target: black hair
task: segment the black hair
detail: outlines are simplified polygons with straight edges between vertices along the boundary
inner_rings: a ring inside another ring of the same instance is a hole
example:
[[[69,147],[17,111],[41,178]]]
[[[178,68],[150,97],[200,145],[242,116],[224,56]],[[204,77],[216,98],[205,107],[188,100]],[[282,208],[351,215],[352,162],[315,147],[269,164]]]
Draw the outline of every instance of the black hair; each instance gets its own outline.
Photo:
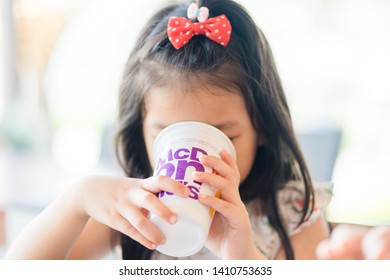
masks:
[[[282,189],[288,180],[302,180],[305,187],[305,197],[301,223],[311,212],[310,206],[314,201],[313,189],[309,173],[294,133],[290,113],[282,86],[269,45],[264,35],[244,8],[236,2],[229,0],[212,0],[208,1],[199,1],[200,6],[208,7],[211,17],[225,14],[233,27],[229,44],[224,47],[203,36],[195,36],[183,47],[176,50],[169,41],[166,31],[169,18],[173,16],[185,17],[190,1],[184,1],[169,5],[159,11],[149,20],[141,33],[127,62],[121,87],[119,101],[119,128],[116,141],[117,155],[126,174],[131,177],[146,178],[153,174],[147,154],[142,130],[143,114],[143,97],[150,88],[162,86],[184,75],[189,86],[197,79],[203,79],[210,85],[225,88],[236,87],[242,94],[253,125],[258,134],[265,138],[266,144],[258,146],[253,166],[250,173],[240,186],[239,190],[243,202],[257,201],[280,237],[287,259],[294,259],[294,253],[277,205],[277,192]],[[121,242],[124,259],[148,259],[152,255],[150,251],[132,239],[122,235]]]

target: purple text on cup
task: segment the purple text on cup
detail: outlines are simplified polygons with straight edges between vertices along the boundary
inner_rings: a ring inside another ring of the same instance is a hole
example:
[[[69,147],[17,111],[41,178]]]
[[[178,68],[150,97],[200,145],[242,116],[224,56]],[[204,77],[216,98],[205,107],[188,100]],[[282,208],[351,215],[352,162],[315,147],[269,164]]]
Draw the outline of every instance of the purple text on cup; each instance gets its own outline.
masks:
[[[164,155],[160,157],[157,163],[156,171],[155,176],[162,175],[175,179],[175,180],[180,182],[189,188],[191,192],[190,198],[194,199],[198,199],[198,194],[199,194],[202,183],[195,180],[191,182],[184,181],[187,168],[191,167],[195,169],[195,171],[204,172],[205,170],[204,166],[200,163],[199,156],[201,154],[207,155],[207,152],[201,149],[196,147],[192,147],[191,149],[185,148],[180,148],[175,150],[171,149]],[[174,195],[170,192],[163,191],[158,194],[159,199],[165,195]]]

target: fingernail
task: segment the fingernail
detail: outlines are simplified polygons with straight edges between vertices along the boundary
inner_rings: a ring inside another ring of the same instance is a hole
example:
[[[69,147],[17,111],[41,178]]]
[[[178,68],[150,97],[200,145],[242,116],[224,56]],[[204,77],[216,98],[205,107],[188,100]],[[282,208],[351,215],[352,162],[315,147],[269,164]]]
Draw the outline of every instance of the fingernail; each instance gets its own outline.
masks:
[[[199,157],[199,160],[203,160],[206,159],[207,156],[203,154],[202,153]]]
[[[195,171],[192,173],[193,177],[199,177],[201,174],[201,172],[197,171]]]
[[[201,192],[198,196],[199,198],[206,199],[207,197],[207,195],[202,193]]]
[[[177,217],[175,216],[171,216],[170,218],[170,222],[171,224],[175,224],[177,221]]]
[[[157,247],[157,244],[153,244],[155,243],[151,244],[151,248],[154,249],[158,248]]]

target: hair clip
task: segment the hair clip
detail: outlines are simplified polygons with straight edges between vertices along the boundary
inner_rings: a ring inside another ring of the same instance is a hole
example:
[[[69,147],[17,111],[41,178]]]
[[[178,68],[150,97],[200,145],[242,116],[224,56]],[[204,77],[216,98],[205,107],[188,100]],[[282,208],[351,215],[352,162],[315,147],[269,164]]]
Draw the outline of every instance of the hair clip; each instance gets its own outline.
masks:
[[[217,17],[209,18],[209,10],[205,7],[198,8],[197,4],[193,3],[189,7],[187,13],[188,18],[178,17],[171,17],[168,22],[168,27],[167,29],[168,37],[172,45],[177,49],[179,49],[186,45],[194,35],[203,35],[217,43],[226,47],[230,39],[232,28],[230,23],[226,16],[223,14]],[[196,17],[199,22],[192,22]]]
[[[197,18],[199,22],[203,22],[207,20],[209,16],[209,9],[206,7],[201,7],[200,9],[196,3],[191,3],[187,10],[187,17],[192,20],[196,19]]]

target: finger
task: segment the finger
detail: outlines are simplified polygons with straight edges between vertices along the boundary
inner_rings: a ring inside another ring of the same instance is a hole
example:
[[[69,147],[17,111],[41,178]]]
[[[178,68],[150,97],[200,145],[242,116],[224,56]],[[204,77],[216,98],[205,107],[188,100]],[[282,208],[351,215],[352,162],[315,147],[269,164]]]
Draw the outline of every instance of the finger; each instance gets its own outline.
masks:
[[[146,191],[141,189],[137,189],[132,192],[131,198],[130,198],[134,205],[147,210],[148,212],[153,213],[161,218],[170,224],[174,224],[177,220],[177,216],[172,210],[159,200],[155,194]]]
[[[155,243],[149,240],[143,235],[134,227],[129,222],[129,221],[122,216],[118,214],[113,217],[110,218],[110,222],[109,225],[114,229],[128,236],[134,240],[138,242],[149,249],[152,250],[156,249],[159,243]]]
[[[316,248],[316,257],[321,260],[330,260],[334,258],[331,253],[330,246],[330,240],[324,240],[320,242]]]
[[[324,240],[317,246],[316,251],[316,255],[318,259],[327,260],[345,260],[349,259],[350,260],[358,259],[361,257],[360,256],[359,252],[355,250],[351,250],[348,245],[344,244],[340,244],[340,243],[335,245],[335,242],[332,240]]]
[[[240,202],[241,200],[239,196],[238,188],[232,183],[226,179],[218,175],[213,174],[211,173],[203,172],[199,172],[195,171],[192,175],[194,179],[195,180],[204,183],[208,184],[221,192],[221,195],[225,201],[236,204]]]
[[[317,257],[321,259],[362,259],[363,257],[360,244],[361,244],[363,233],[364,235],[364,229],[355,227],[350,225],[338,225],[333,231],[330,239],[324,241],[319,244],[317,248]]]
[[[208,155],[201,155],[200,154],[199,159],[202,164],[207,166],[211,168],[217,172],[218,174],[219,175],[223,177],[229,176],[230,172],[231,174],[231,169],[227,163],[226,163],[221,159],[217,157]]]
[[[241,227],[243,221],[245,221],[242,214],[245,212],[239,212],[242,211],[242,210],[234,205],[223,200],[215,197],[203,194],[199,194],[199,201],[203,204],[209,207],[213,208],[228,220],[229,224],[230,227],[239,230],[243,227]],[[247,213],[246,210],[245,213]]]
[[[378,226],[370,229],[364,237],[362,244],[362,248],[366,259],[375,260],[390,260],[390,227],[386,226]]]
[[[362,259],[363,257],[361,248],[362,236],[359,232],[351,232],[349,228],[343,227],[337,230],[337,226],[332,235],[331,248],[332,254],[334,254],[336,259]]]
[[[344,224],[343,224],[334,228],[331,235],[332,245],[335,249],[340,247],[342,250],[352,252],[357,254],[360,252],[361,244],[363,237],[367,230],[366,227]]]
[[[221,190],[227,190],[231,188],[232,183],[230,182],[226,179],[218,175],[206,172],[193,171],[192,175],[194,180],[204,183],[208,184],[216,189]]]
[[[222,160],[226,162],[238,175],[239,173],[239,171],[236,160],[225,150],[223,150],[220,154]]]
[[[238,185],[240,181],[240,173],[238,169],[237,165],[234,159],[230,156],[228,152],[224,151],[222,151],[220,155],[222,157],[220,158],[212,156],[203,155],[198,158],[201,162],[201,163],[209,167],[210,167],[215,171],[221,176],[236,183],[238,187]]]
[[[122,217],[126,219],[131,226],[131,230],[138,235],[142,235],[146,239],[155,244],[161,244],[165,243],[165,237],[155,225],[145,216],[140,212],[138,208],[132,207],[124,207],[118,209],[119,213]]]
[[[188,197],[190,194],[190,190],[182,184],[169,177],[160,175],[156,176],[150,177],[146,179],[140,179],[140,183],[143,188],[150,191],[154,193],[157,193],[163,191],[167,191],[183,197]]]

